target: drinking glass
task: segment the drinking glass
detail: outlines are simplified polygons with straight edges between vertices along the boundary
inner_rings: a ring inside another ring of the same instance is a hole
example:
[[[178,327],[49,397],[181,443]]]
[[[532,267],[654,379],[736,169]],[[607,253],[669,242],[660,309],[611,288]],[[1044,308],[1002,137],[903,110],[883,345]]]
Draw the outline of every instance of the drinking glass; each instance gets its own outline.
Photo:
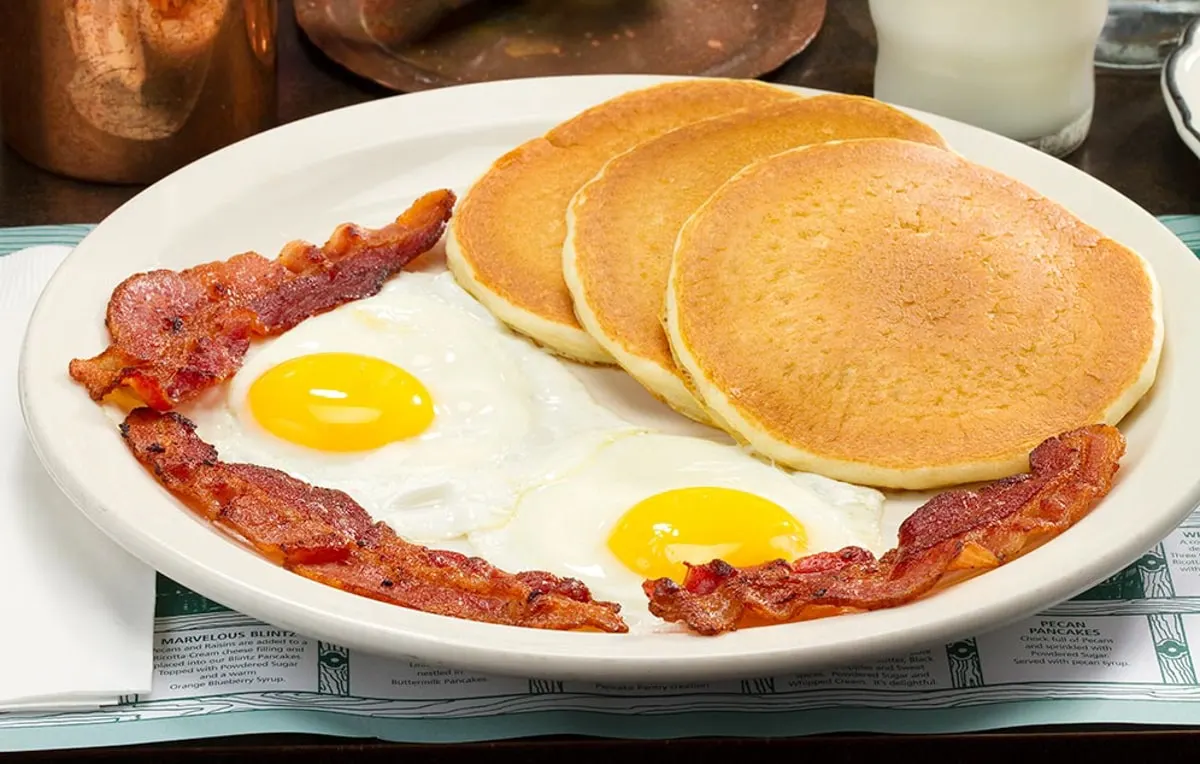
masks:
[[[1158,71],[1166,57],[1176,45],[1189,23],[1200,14],[1200,0],[1110,0],[1107,18],[1096,46],[1095,62],[1097,66],[1108,69],[1138,71]]]
[[[874,95],[881,100],[953,118],[1029,144],[1054,156],[1063,156],[1081,145],[1091,126],[1094,97],[1093,57],[1097,39],[1106,17],[1107,0],[870,0],[869,6],[878,42]]]

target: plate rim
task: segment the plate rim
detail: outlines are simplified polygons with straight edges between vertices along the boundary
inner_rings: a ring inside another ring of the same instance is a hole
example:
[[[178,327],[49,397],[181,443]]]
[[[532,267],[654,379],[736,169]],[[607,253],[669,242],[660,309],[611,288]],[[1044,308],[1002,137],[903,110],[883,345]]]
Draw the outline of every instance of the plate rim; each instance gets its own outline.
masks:
[[[1132,529],[1123,546],[1108,549],[1096,559],[1050,581],[1038,582],[1039,596],[974,603],[974,610],[937,615],[926,613],[947,595],[957,602],[980,581],[1018,579],[1025,570],[1049,569],[1040,550],[931,598],[894,609],[811,622],[740,631],[718,637],[694,638],[713,650],[673,649],[669,655],[645,649],[648,642],[662,641],[654,635],[565,634],[471,622],[409,610],[342,593],[277,568],[222,537],[222,545],[262,564],[256,584],[267,582],[287,593],[303,593],[305,601],[288,601],[232,577],[231,571],[200,571],[201,563],[167,555],[171,540],[156,540],[115,517],[110,508],[96,503],[84,483],[53,449],[53,431],[47,426],[45,406],[38,400],[36,372],[49,351],[36,342],[45,331],[48,307],[66,276],[149,198],[284,135],[297,135],[377,110],[420,108],[441,99],[469,99],[513,89],[583,89],[579,80],[618,92],[659,82],[693,78],[655,75],[587,75],[496,81],[393,96],[339,109],[272,129],[222,149],[187,166],[139,193],[93,230],[60,265],[40,295],[22,343],[18,385],[22,412],[34,450],[55,482],[84,515],[121,546],[181,584],[249,616],[353,649],[499,675],[555,679],[668,681],[733,679],[770,673],[806,671],[867,660],[967,636],[1042,612],[1052,603],[1063,602],[1133,562],[1187,517],[1200,501],[1200,474],[1190,479],[1189,489],[1151,525]],[[1082,178],[1151,223],[1188,255],[1192,272],[1200,284],[1200,263],[1161,222],[1120,193],[1078,169],[1060,163],[1073,178]],[[845,642],[822,642],[820,655],[802,640],[788,641],[784,637],[814,631],[846,635]],[[919,118],[989,136],[988,140],[1015,143],[974,127],[912,109],[904,109]],[[1084,552],[1077,526],[1045,546]],[[148,476],[144,476],[180,515],[191,513]],[[380,620],[355,620],[340,610],[381,615]],[[919,624],[905,623],[908,613],[929,616]],[[808,95],[832,91],[782,86]],[[1167,336],[1164,361],[1178,337]],[[361,601],[342,608],[343,600]],[[826,628],[832,619],[843,623]]]

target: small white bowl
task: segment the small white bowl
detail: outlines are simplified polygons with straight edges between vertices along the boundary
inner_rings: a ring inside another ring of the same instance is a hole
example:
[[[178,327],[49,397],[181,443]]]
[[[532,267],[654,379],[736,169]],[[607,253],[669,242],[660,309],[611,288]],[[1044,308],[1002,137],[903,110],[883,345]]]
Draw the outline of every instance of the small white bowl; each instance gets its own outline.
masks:
[[[1180,44],[1167,58],[1162,69],[1161,86],[1169,111],[1180,136],[1193,152],[1200,156],[1200,16],[1191,23],[1182,36]]]

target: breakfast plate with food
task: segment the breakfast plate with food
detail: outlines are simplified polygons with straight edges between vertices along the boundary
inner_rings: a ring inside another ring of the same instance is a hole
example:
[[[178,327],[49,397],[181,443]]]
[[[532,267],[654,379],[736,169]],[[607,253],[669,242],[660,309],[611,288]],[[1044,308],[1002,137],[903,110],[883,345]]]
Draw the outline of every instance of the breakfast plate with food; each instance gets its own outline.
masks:
[[[969,126],[864,98],[739,80],[616,75],[518,80],[450,88],[380,100],[289,124],[218,151],[154,184],[101,223],[64,262],[42,294],[23,344],[19,390],[30,436],[49,473],[86,516],[138,558],[199,593],[270,623],[364,651],[491,673],[565,679],[700,680],[811,670],[890,655],[981,632],[1057,604],[1122,569],[1172,530],[1200,500],[1191,444],[1200,425],[1200,338],[1200,262],[1154,217],[1099,181],[1033,149]]]

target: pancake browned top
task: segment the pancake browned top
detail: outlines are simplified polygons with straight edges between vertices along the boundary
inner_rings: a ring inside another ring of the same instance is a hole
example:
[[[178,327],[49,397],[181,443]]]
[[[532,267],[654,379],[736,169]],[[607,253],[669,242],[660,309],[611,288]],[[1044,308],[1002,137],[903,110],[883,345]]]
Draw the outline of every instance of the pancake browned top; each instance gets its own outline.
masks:
[[[550,348],[577,358],[582,345],[588,346],[592,356],[580,360],[611,362],[611,358],[579,327],[561,272],[566,209],[573,194],[612,157],[640,142],[682,125],[755,105],[798,98],[794,93],[755,81],[712,78],[675,82],[630,92],[588,110],[502,156],[460,201],[451,227],[457,256],[470,267],[474,282],[463,286],[477,295],[482,291],[516,309],[499,317]]]
[[[787,149],[826,141],[870,137],[900,137],[944,148],[944,141],[933,128],[882,102],[861,96],[828,95],[764,106],[687,125],[639,145],[610,161],[599,175],[582,189],[572,203],[564,270],[583,325],[629,372],[669,401],[676,395],[689,395],[662,326],[665,294],[675,240],[683,223],[715,190],[746,165]],[[658,370],[676,379],[664,379]]]
[[[668,331],[677,356],[708,404],[762,454],[788,465],[852,482],[899,488],[921,488],[993,478],[1025,469],[1029,450],[1046,438],[1087,424],[1118,422],[1153,384],[1162,342],[1161,304],[1157,284],[1142,258],[1019,182],[949,152],[897,139],[871,139],[827,144],[786,152],[752,166],[725,185],[684,225],[675,253],[668,302]]]

